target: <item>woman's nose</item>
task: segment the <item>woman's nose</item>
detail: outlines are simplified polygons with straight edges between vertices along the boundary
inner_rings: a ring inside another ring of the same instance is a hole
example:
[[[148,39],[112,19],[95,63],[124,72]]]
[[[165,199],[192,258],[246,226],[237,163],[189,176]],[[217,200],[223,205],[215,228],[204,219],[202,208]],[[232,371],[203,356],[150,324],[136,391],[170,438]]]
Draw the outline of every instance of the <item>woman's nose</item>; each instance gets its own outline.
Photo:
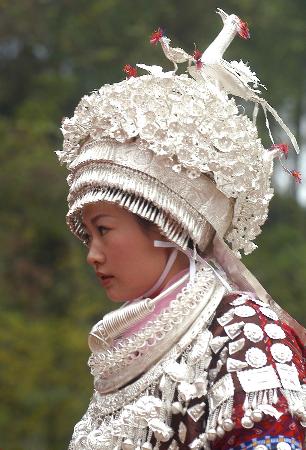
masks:
[[[101,245],[98,244],[94,238],[89,245],[89,250],[87,256],[87,260],[88,264],[92,266],[95,270],[101,265],[105,262],[105,255],[102,248],[101,249]]]

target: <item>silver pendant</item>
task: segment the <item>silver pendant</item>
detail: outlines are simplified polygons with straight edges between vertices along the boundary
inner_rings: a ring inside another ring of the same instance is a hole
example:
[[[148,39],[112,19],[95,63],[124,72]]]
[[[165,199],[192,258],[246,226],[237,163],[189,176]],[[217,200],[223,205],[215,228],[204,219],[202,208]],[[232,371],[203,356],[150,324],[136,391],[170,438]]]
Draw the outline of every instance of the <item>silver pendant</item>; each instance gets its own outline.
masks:
[[[163,364],[163,368],[165,372],[172,380],[177,382],[186,381],[193,377],[193,371],[187,364],[183,362],[179,363],[174,360],[168,360]]]
[[[238,371],[247,367],[248,367],[248,365],[247,363],[236,359],[230,358],[228,358],[227,361],[227,371],[230,372]]]
[[[172,414],[176,415],[178,414],[182,414],[183,410],[183,406],[180,401],[179,403],[178,401],[173,403],[172,402],[171,409]]]
[[[122,450],[135,450],[136,447],[135,446],[132,440],[130,439],[125,439],[122,443]]]
[[[244,347],[245,343],[245,338],[242,338],[235,341],[229,343],[229,353],[230,355],[234,354],[239,351]]]
[[[241,333],[241,329],[245,324],[245,322],[241,321],[242,322],[234,323],[235,324],[225,326],[224,329],[225,333],[233,340],[234,339]]]
[[[283,388],[292,391],[302,391],[302,388],[299,379],[298,372],[296,367],[293,363],[289,366],[288,364],[276,363],[276,368],[282,384]]]
[[[196,397],[197,397],[197,390],[194,384],[186,383],[188,382],[182,381],[178,386],[178,392],[184,402],[188,401]]]
[[[187,428],[185,424],[182,422],[180,422],[178,430],[178,435],[181,442],[184,443],[186,439],[187,432]]]
[[[146,442],[141,446],[141,450],[152,450],[153,448],[151,443],[147,442]]]
[[[225,336],[226,337],[217,336],[216,337],[212,339],[210,343],[210,347],[214,353],[218,353],[219,350],[229,341],[229,337]]]
[[[268,390],[269,389],[273,389],[281,387],[280,382],[275,370],[272,366],[266,366],[259,368],[251,369],[239,372],[237,372],[237,376],[240,382],[241,386],[246,393]]]
[[[222,317],[217,318],[217,322],[222,326],[224,326],[230,322],[234,317],[235,311],[234,313],[234,308],[231,309],[221,316]]]
[[[225,363],[227,359],[228,354],[228,350],[229,351],[227,347],[224,347],[220,353],[220,355],[219,356],[222,363]]]
[[[187,409],[187,414],[191,417],[194,422],[197,422],[203,415],[205,411],[205,404],[206,403],[202,402]]]
[[[244,416],[241,420],[241,424],[243,428],[249,429],[253,427],[254,425],[254,423],[250,417],[246,416]]]
[[[171,441],[170,447],[169,445],[169,450],[178,450],[179,448],[177,441],[174,439]]]

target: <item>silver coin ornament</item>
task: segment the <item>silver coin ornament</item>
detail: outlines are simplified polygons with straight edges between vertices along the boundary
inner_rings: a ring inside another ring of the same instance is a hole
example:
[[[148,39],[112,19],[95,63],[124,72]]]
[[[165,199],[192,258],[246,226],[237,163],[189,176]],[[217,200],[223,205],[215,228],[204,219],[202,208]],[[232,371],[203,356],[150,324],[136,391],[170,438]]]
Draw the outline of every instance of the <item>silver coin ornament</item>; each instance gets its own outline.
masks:
[[[251,367],[258,368],[263,367],[267,362],[267,358],[264,352],[260,349],[255,347],[251,347],[251,348],[247,350],[245,357],[246,361]]]
[[[280,343],[276,343],[271,346],[271,353],[275,361],[282,363],[290,362],[292,360],[293,354],[291,350],[287,345]]]
[[[252,342],[256,343],[260,342],[263,339],[264,335],[262,330],[258,325],[251,323],[246,323],[244,327],[244,333],[247,338],[248,339]]]
[[[258,299],[259,298],[253,298],[252,301],[259,306],[266,307],[267,307],[267,303]]]
[[[247,297],[246,296],[243,296],[239,297],[230,303],[231,305],[235,306],[239,306],[245,304],[247,300]]]
[[[250,306],[246,305],[243,305],[235,307],[234,312],[238,317],[250,317],[255,315],[256,313],[255,309]]]
[[[261,307],[259,308],[261,313],[272,320],[276,321],[278,318],[277,314],[271,309],[267,307]]]
[[[285,337],[286,336],[284,331],[279,325],[275,324],[271,323],[273,324],[266,324],[264,328],[265,333],[272,339],[284,339]]]

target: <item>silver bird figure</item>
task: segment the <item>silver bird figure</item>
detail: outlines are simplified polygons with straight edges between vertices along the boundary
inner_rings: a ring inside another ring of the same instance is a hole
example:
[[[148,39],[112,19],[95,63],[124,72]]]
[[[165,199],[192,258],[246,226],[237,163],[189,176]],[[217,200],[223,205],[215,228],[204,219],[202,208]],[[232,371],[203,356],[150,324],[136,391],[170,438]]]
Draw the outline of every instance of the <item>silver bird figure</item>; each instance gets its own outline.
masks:
[[[201,59],[202,64],[201,69],[201,75],[208,78],[222,89],[231,94],[242,97],[247,100],[251,99],[260,92],[257,88],[260,83],[255,73],[251,71],[249,67],[244,63],[235,61],[228,62],[223,57],[225,52],[237,34],[244,39],[249,39],[250,35],[247,23],[242,21],[239,17],[233,14],[229,15],[218,7],[217,12],[220,16],[223,22],[223,28],[217,37],[203,53]],[[248,84],[254,84],[253,88]],[[194,68],[192,74],[194,76]]]
[[[242,21],[239,17],[233,14],[229,15],[219,8],[215,11],[219,14],[223,22],[223,28],[215,39],[203,53],[201,59],[201,64],[190,66],[188,70],[191,76],[198,81],[209,81],[218,88],[232,95],[240,97],[247,101],[251,101],[255,103],[253,118],[255,123],[258,110],[258,104],[262,106],[266,119],[266,125],[271,139],[274,145],[267,115],[268,110],[274,118],[285,131],[297,153],[299,153],[299,148],[296,139],[275,110],[265,99],[258,95],[262,92],[257,88],[260,86],[264,87],[254,72],[252,72],[249,66],[242,61],[228,61],[223,58],[225,52],[237,34],[244,39],[248,39],[250,35],[247,23]]]
[[[174,48],[169,45],[171,41],[168,37],[164,36],[163,30],[160,28],[153,32],[150,38],[150,43],[156,45],[159,41],[166,57],[166,58],[173,62],[174,66],[174,74],[178,68],[177,64],[183,63],[188,61],[190,65],[193,60],[193,57],[180,48]]]

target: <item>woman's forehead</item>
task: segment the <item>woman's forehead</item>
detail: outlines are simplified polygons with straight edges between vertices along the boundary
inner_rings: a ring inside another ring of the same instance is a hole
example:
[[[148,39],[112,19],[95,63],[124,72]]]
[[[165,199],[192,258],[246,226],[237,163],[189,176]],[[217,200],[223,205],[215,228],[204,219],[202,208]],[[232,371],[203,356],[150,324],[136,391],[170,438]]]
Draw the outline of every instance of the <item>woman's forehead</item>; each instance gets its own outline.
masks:
[[[82,214],[83,220],[88,220],[92,221],[95,217],[99,216],[118,217],[129,216],[133,214],[116,204],[111,202],[101,201],[103,202],[90,203],[84,206],[82,210]]]

